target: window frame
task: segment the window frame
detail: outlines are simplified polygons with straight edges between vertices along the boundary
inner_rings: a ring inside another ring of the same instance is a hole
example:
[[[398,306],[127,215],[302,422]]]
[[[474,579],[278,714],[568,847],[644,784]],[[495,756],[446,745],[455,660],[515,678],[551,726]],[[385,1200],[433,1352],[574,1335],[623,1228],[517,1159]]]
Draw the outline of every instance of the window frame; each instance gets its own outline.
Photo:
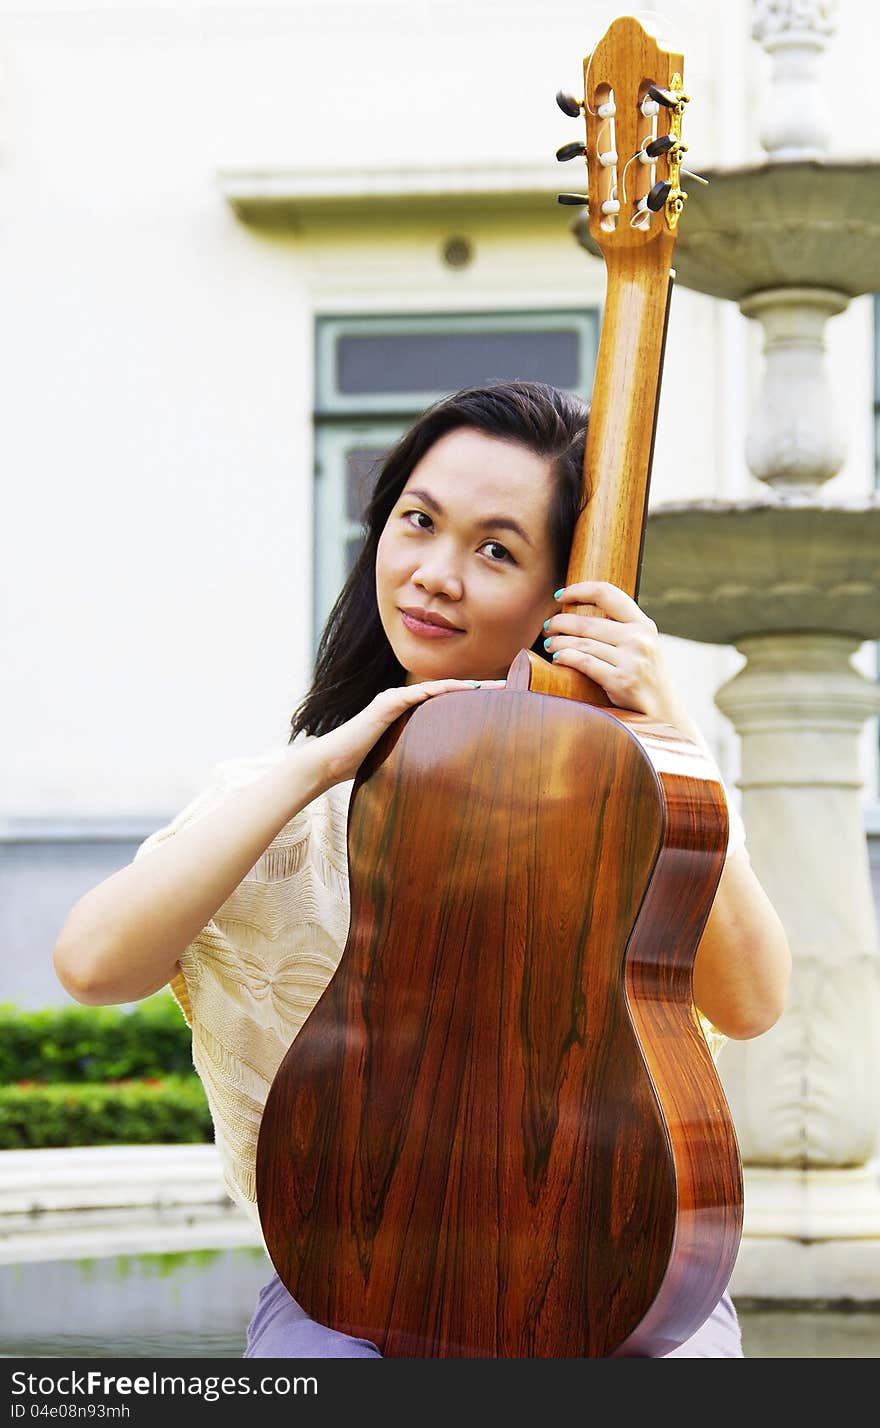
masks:
[[[600,310],[598,305],[579,309],[507,309],[488,312],[463,311],[384,314],[317,315],[315,321],[315,394],[314,411],[316,422],[337,416],[376,417],[418,414],[453,389],[437,389],[424,391],[346,394],[338,391],[335,381],[335,349],[340,336],[464,335],[472,333],[501,333],[519,331],[562,331],[580,328],[580,379],[576,391],[587,396],[592,389],[599,334]]]

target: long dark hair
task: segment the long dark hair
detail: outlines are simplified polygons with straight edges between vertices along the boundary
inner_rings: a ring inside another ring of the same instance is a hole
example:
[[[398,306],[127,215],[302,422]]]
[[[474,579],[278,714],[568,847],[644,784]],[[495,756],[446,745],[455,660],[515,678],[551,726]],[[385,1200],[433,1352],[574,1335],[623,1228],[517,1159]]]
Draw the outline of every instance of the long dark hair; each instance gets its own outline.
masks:
[[[584,450],[589,408],[581,399],[548,385],[532,382],[502,382],[458,391],[427,409],[384,459],[364,517],[364,545],[326,621],[317,651],[312,686],[291,719],[291,743],[301,731],[321,736],[360,712],[381,690],[405,683],[406,674],[390,646],[380,619],[375,591],[376,548],[389,516],[414,468],[438,439],[456,428],[471,428],[496,438],[515,441],[551,461],[556,484],[550,515],[550,536],[554,553],[555,574],[559,585],[565,580],[572,537],[582,500]],[[544,656],[540,636],[532,649]]]

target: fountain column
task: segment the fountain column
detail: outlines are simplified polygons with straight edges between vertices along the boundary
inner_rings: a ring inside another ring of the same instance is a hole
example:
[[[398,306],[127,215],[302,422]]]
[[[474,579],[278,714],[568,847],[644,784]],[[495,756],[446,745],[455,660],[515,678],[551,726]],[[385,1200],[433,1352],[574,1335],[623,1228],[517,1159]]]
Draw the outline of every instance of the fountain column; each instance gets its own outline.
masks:
[[[733,1286],[740,1294],[766,1298],[771,1274],[774,1296],[801,1298],[860,1297],[852,1276],[868,1287],[880,1269],[880,1195],[875,1158],[879,1152],[877,1090],[880,1085],[880,959],[860,793],[859,738],[865,720],[880,710],[880,690],[851,665],[860,642],[843,634],[803,633],[755,635],[737,642],[747,665],[716,694],[717,703],[740,735],[742,810],[753,867],[786,928],[795,963],[788,1007],[777,1026],[755,1041],[726,1044],[720,1067],[745,1162],[747,1223]]]
[[[828,289],[791,286],[759,291],[739,301],[742,314],[761,323],[764,334],[765,372],[746,442],[746,460],[753,474],[775,490],[812,492],[841,469],[845,458],[845,441],[836,416],[826,365],[824,330],[828,319],[844,311],[850,302],[847,294]]]

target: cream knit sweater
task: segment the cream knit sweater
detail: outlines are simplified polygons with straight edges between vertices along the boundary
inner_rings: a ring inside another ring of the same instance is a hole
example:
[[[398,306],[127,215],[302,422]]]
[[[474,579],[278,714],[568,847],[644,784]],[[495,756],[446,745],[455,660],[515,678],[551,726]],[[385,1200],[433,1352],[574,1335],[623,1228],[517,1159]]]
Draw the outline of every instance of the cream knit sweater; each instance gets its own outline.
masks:
[[[193,1062],[205,1088],[227,1191],[260,1230],[255,1181],[257,1141],[261,1116],[271,1083],[289,1047],[332,976],[345,947],[350,920],[347,855],[347,815],[353,781],[348,781],[319,796],[284,827],[263,855],[180,958],[181,971],[169,984],[192,1031]],[[257,778],[285,754],[287,744],[254,757],[231,760],[216,765],[210,783],[166,826],[151,834],[135,853],[136,861],[220,805],[231,793]],[[724,1038],[701,1017],[715,1059]]]

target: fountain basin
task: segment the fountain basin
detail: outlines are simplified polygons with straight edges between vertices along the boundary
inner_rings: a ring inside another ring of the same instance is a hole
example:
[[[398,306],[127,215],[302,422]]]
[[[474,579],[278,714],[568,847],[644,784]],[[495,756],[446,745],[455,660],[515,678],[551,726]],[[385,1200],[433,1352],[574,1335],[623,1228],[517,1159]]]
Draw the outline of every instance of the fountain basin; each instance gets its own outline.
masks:
[[[880,639],[880,497],[880,493],[846,502],[829,502],[816,495],[779,494],[778,498],[736,502],[710,500],[663,504],[649,513],[638,603],[665,634],[706,643],[735,644],[747,636],[811,631],[850,636],[861,641]]]

